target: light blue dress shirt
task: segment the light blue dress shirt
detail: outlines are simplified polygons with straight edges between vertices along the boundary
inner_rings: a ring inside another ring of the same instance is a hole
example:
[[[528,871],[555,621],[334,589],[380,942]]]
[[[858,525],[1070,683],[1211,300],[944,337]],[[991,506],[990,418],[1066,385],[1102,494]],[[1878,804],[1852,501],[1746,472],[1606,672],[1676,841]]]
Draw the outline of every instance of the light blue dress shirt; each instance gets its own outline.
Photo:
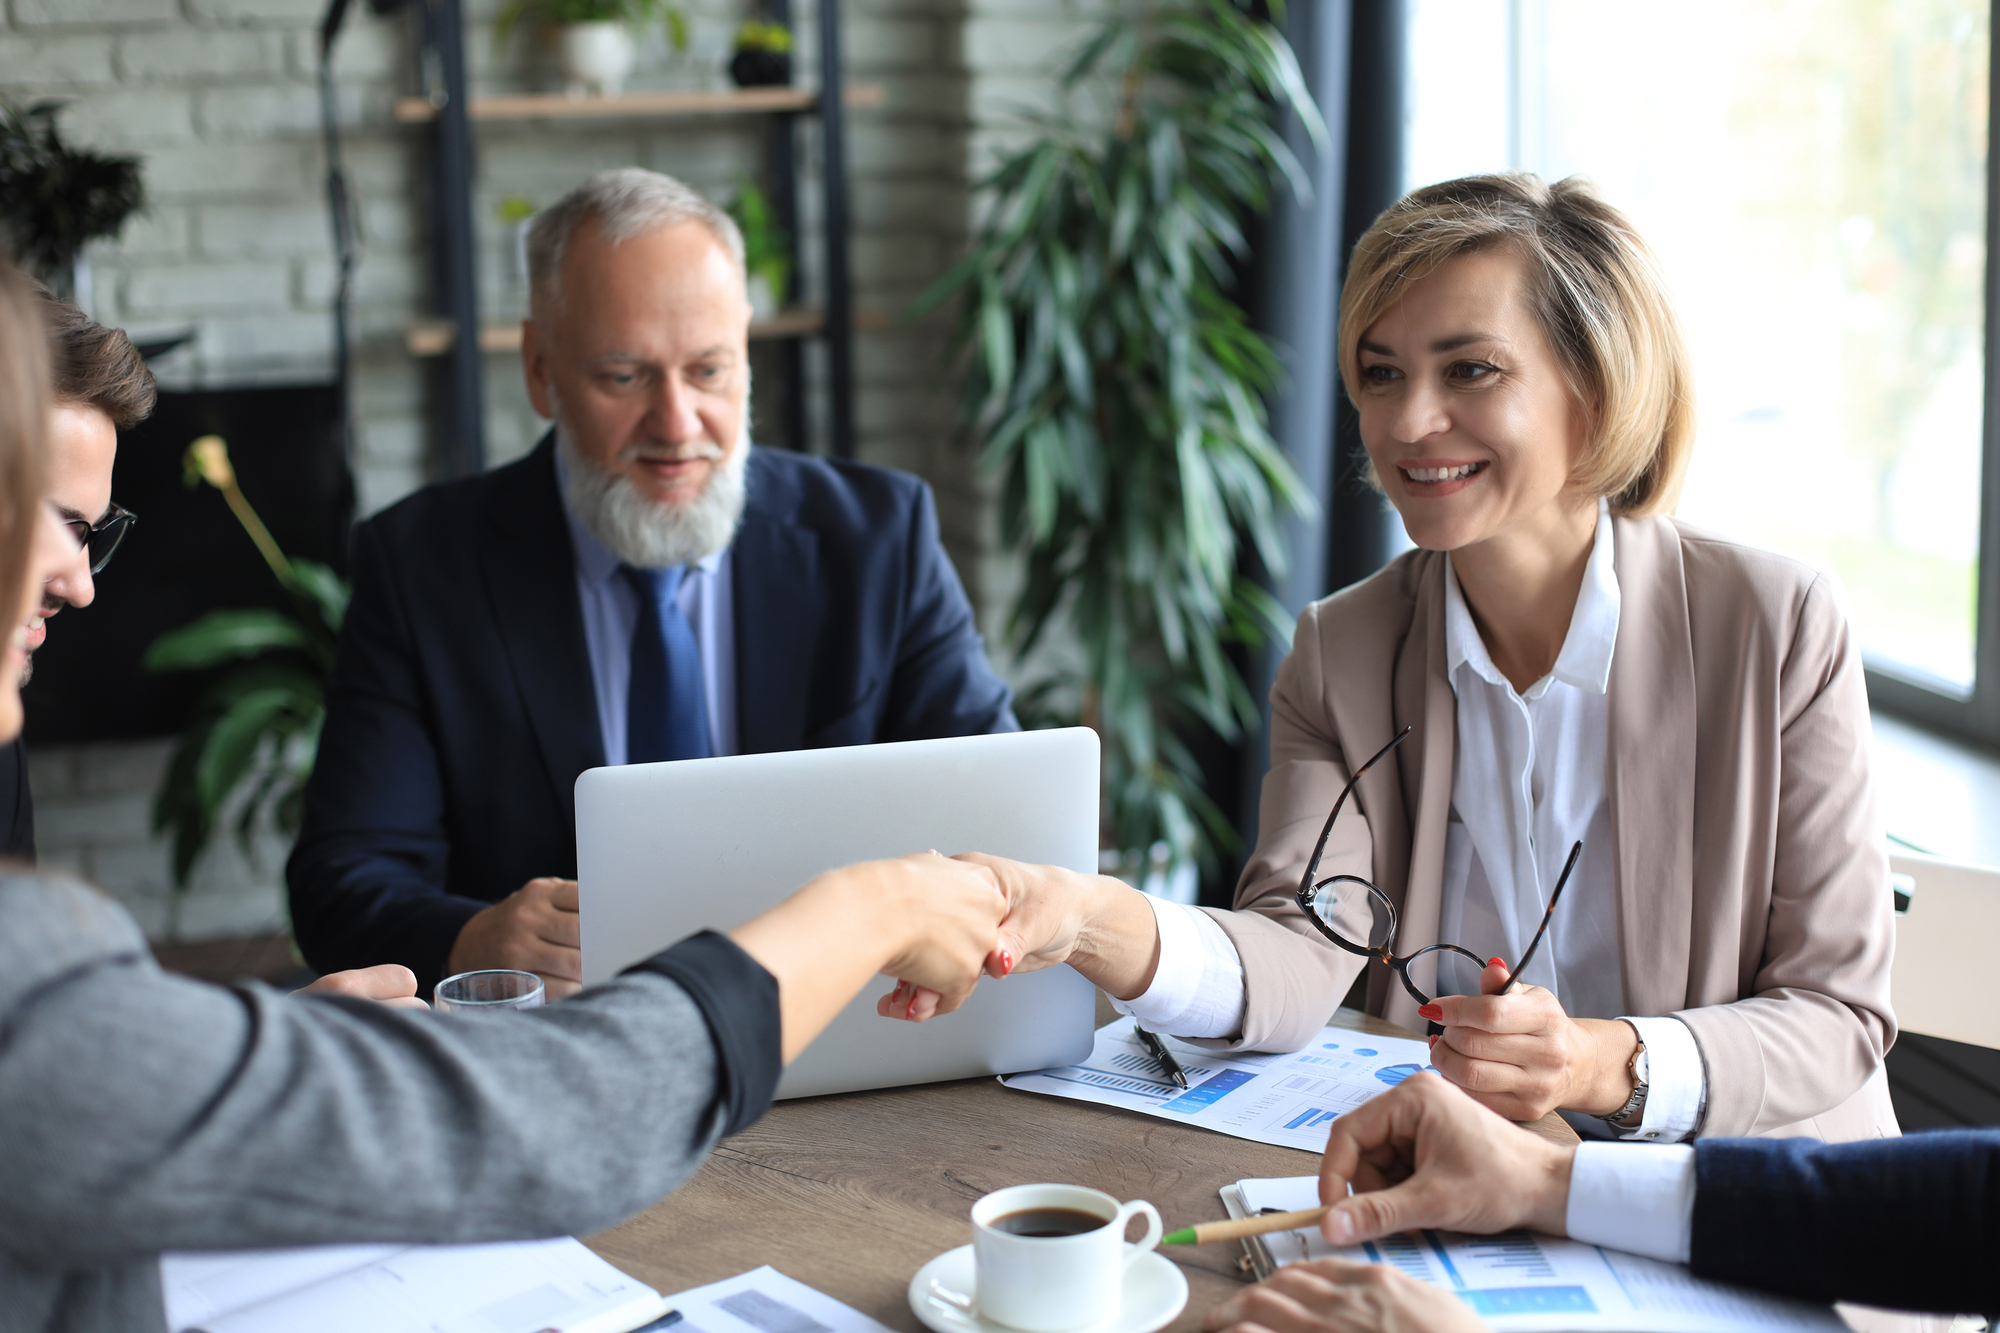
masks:
[[[616,575],[621,559],[583,527],[565,502],[564,509],[575,551],[575,572],[606,763],[619,766],[627,762],[627,713],[632,639],[640,610],[628,581]],[[728,547],[687,568],[677,599],[694,635],[700,656],[712,754],[722,756],[737,754],[736,693],[731,553]],[[566,469],[559,453],[556,459],[559,485],[566,493]]]

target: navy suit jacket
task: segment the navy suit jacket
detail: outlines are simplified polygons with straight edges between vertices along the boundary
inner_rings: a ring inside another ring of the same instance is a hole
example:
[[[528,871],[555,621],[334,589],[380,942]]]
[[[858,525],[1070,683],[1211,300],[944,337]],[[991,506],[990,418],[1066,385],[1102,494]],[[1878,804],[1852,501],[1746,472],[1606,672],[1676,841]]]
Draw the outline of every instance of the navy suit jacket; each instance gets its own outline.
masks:
[[[1890,1308],[1993,1315],[2000,1312],[2000,1128],[1914,1134],[1896,1139],[1829,1144],[1803,1138],[1701,1140],[1696,1145],[1697,1186],[1692,1220],[1691,1267],[1702,1275],[1814,1300],[1844,1300]]]
[[[547,438],[527,458],[478,477],[431,486],[357,527],[353,550],[354,597],[345,621],[300,839],[287,867],[293,925],[304,958],[321,972],[398,961],[434,985],[466,920],[537,876],[575,876],[574,781],[605,761],[569,534],[555,474],[553,443]],[[745,754],[1017,730],[1009,691],[987,664],[966,595],[940,543],[930,489],[914,477],[882,469],[759,448],[749,457],[746,506],[732,548],[739,751]]]

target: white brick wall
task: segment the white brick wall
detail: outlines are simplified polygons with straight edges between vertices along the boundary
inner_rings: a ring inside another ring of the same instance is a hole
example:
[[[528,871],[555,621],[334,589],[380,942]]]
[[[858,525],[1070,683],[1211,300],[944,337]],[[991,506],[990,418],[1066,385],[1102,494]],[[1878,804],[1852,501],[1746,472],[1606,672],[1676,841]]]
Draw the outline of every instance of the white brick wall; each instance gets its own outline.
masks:
[[[171,387],[318,378],[329,373],[332,275],[313,75],[321,0],[11,0],[0,28],[0,94],[18,100],[54,95],[72,99],[61,124],[75,142],[143,155],[152,207],[115,242],[94,248],[95,315],[144,335],[196,328],[196,343],[161,369]],[[885,105],[849,116],[854,293],[860,310],[894,316],[953,259],[965,237],[969,179],[1010,135],[1011,108],[1047,97],[1048,56],[1084,30],[1085,0],[845,0],[848,79],[884,87]],[[379,509],[427,481],[431,473],[423,369],[403,351],[403,332],[429,290],[421,198],[423,134],[392,122],[392,99],[414,90],[409,17],[382,20],[355,4],[335,63],[350,183],[363,214],[366,252],[356,280],[356,478],[363,512]],[[231,844],[200,869],[198,891],[171,911],[164,847],[147,834],[146,811],[167,747],[157,743],[47,749],[32,758],[45,858],[85,873],[124,897],[154,934],[189,939],[254,932],[280,920],[281,848],[249,864]],[[721,199],[762,162],[763,120],[664,121],[479,126],[475,212],[483,312],[490,321],[518,315],[524,303],[495,213],[505,195],[549,201],[595,169],[636,163],[671,172]],[[863,335],[856,350],[862,456],[922,473],[936,485],[947,543],[990,622],[1015,575],[992,551],[990,506],[953,436],[955,389],[941,372],[942,320]],[[750,0],[694,0],[692,58],[670,63],[658,33],[646,41],[632,87],[719,86],[729,38]],[[476,92],[551,87],[550,61],[524,33],[498,51],[491,30],[501,0],[468,0],[467,56]],[[495,463],[521,454],[541,434],[511,356],[487,360],[489,453]],[[799,2],[797,67],[808,80],[816,68],[814,0]],[[821,211],[810,189],[801,203],[808,232]],[[807,128],[804,160],[814,161],[817,134]],[[807,283],[817,272],[808,235]]]

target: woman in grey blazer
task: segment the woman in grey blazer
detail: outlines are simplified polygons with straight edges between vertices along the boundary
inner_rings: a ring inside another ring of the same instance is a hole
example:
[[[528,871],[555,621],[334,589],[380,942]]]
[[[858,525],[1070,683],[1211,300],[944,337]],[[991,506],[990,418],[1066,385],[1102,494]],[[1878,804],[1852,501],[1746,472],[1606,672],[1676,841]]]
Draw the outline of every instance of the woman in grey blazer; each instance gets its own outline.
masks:
[[[1892,924],[1886,853],[1866,773],[1870,728],[1860,660],[1832,580],[1794,561],[1702,533],[1668,517],[1692,444],[1689,359],[1653,258],[1627,220],[1580,182],[1497,175],[1431,185],[1387,209],[1357,246],[1342,298],[1341,367],[1376,477],[1417,547],[1365,582],[1306,608],[1272,692],[1272,741],[1257,842],[1229,913],[1155,905],[1110,880],[994,863],[1023,902],[1004,934],[1026,967],[1070,960],[1150,1027],[1227,1046],[1294,1050],[1311,1036],[1368,962],[1330,942],[1296,900],[1317,842],[1327,838],[1314,880],[1372,881],[1395,911],[1397,956],[1440,943],[1465,946],[1472,962],[1411,969],[1420,1000],[1384,967],[1365,976],[1367,1010],[1409,1026],[1432,1023],[1434,1067],[1487,1105],[1519,1120],[1563,1108],[1585,1132],[1666,1142],[1701,1134],[1808,1134],[1836,1140],[1897,1132],[1879,1062],[1895,1034],[1888,993]],[[1534,965],[1508,990],[1572,847],[1583,847]],[[1368,769],[1329,834],[1328,816],[1350,775],[1407,729],[1403,742]],[[1744,478],[1782,499],[1782,478]]]
[[[377,1241],[476,1242],[597,1231],[647,1206],[688,1177],[719,1138],[752,1122],[768,1107],[780,1069],[879,971],[963,998],[992,954],[1005,901],[989,871],[929,855],[832,871],[735,931],[697,935],[568,1002],[494,1020],[446,1021],[355,998],[285,996],[254,985],[220,988],[161,973],[133,920],[109,900],[73,880],[0,867],[0,1330],[162,1330],[159,1251]],[[20,275],[0,267],[0,603],[12,614],[0,658],[0,744],[19,734],[26,621],[51,573],[78,559],[75,542],[43,501],[46,370],[39,320]]]

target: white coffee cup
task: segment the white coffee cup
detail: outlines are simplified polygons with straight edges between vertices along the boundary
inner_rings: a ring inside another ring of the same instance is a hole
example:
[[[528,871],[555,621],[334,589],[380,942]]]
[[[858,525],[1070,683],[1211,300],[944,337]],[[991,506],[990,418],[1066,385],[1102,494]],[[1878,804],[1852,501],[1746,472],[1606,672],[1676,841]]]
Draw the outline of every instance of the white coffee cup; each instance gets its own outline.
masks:
[[[1029,1333],[1064,1333],[1108,1322],[1119,1313],[1124,1276],[1128,1267],[1157,1245],[1162,1234],[1161,1216],[1149,1201],[1120,1202],[1102,1191],[1073,1185],[1031,1184],[994,1191],[977,1202],[972,1209],[976,1273],[975,1304],[983,1318]],[[1047,1209],[1069,1210],[1102,1220],[1099,1226],[1072,1234],[1045,1236],[1015,1234],[994,1225],[1013,1215]],[[1145,1235],[1134,1244],[1124,1238],[1130,1218],[1142,1214],[1147,1222]]]

